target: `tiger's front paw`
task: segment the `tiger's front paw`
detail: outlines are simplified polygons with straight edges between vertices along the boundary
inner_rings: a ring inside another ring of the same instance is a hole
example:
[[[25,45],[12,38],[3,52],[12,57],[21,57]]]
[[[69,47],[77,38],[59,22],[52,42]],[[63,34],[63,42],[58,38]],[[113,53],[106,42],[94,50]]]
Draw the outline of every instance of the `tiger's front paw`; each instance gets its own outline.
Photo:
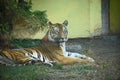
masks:
[[[89,61],[90,62],[95,62],[95,60],[93,58],[85,56],[86,55],[82,55],[78,58],[83,59],[85,59]]]
[[[88,57],[86,59],[90,62],[94,62],[96,61],[92,58]]]

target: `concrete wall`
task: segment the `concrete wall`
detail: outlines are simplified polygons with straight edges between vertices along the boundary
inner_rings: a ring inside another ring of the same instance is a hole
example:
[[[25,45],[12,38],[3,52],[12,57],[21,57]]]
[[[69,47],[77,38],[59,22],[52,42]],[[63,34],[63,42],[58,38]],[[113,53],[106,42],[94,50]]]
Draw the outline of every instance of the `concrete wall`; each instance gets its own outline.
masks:
[[[120,0],[110,0],[110,27],[111,33],[116,34],[120,34]]]
[[[32,8],[33,12],[35,10],[40,10],[42,11],[47,10],[48,19],[52,22],[55,23],[57,22],[61,23],[65,20],[68,20],[69,22],[68,31],[69,29],[69,38],[85,37],[89,37],[97,35],[100,35],[101,33],[101,27],[102,29],[101,22],[101,0],[32,0],[33,4],[33,10]],[[44,32],[46,31],[42,32],[41,31],[35,35],[34,38],[39,38],[43,37],[46,32]]]

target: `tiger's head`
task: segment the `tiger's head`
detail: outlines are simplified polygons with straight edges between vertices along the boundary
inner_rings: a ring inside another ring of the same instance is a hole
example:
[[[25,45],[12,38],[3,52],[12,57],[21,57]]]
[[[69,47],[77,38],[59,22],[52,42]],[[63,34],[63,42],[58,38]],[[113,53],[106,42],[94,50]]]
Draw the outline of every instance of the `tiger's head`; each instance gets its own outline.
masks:
[[[49,29],[47,33],[47,39],[50,41],[59,43],[66,42],[68,39],[67,34],[68,36],[68,31],[66,27],[68,25],[68,21],[66,19],[62,24],[58,23],[52,24],[54,23],[50,22],[48,23],[49,27]]]

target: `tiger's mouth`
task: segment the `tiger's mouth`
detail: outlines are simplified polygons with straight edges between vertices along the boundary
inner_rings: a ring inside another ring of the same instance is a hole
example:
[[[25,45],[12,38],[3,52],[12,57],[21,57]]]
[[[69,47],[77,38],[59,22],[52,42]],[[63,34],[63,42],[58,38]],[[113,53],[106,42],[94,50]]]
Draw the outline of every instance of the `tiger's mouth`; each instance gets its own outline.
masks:
[[[67,39],[63,38],[59,38],[61,39],[56,39],[57,44],[58,43],[62,43],[67,41]]]

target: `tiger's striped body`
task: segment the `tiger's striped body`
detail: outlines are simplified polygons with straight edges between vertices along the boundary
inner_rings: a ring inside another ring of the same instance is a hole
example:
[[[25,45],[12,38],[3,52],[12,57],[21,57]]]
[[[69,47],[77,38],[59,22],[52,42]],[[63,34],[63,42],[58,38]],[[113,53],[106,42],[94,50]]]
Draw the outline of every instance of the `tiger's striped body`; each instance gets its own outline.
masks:
[[[67,37],[68,33],[66,27],[68,23],[67,21],[63,21],[65,22],[62,24],[58,24],[60,23],[52,24],[50,21],[49,24],[50,28],[45,36],[42,40],[42,44],[38,46],[30,48],[18,49],[4,49],[0,51],[0,63],[9,65],[13,64],[11,65],[24,64],[47,64],[51,66],[53,66],[54,62],[61,64],[71,64],[81,62],[91,62],[95,61],[91,58],[84,55],[78,54],[80,53],[75,53],[67,52],[65,49],[65,42],[66,42],[68,38]]]

